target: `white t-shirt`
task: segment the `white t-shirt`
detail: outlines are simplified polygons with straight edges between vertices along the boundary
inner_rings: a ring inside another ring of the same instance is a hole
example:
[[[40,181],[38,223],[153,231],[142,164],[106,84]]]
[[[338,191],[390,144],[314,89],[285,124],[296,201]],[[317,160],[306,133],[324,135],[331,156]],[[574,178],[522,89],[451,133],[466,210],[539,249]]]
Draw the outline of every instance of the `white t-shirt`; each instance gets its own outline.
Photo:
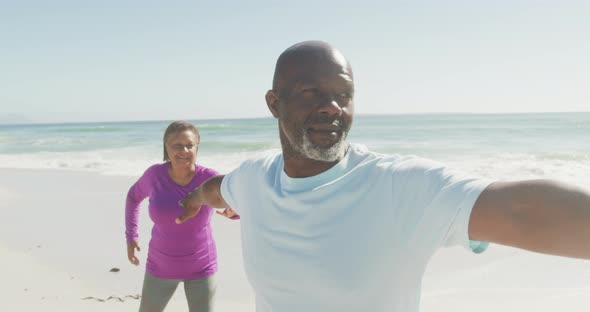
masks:
[[[469,247],[468,230],[469,217],[475,201],[489,182],[465,177],[450,171],[440,164],[420,158],[378,154],[367,151],[365,147],[351,144],[345,158],[326,172],[307,178],[290,178],[284,172],[283,156],[280,152],[270,153],[243,163],[223,179],[220,192],[227,203],[241,215],[241,229],[245,270],[256,296],[256,311],[261,312],[299,312],[418,311],[422,277],[429,260],[438,247],[460,244]]]

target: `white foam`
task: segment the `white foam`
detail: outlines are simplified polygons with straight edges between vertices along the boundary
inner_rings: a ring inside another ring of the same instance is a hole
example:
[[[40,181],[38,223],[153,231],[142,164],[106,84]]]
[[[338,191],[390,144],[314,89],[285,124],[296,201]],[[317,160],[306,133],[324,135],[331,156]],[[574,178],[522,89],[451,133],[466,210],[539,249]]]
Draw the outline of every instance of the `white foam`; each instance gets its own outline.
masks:
[[[465,172],[486,178],[504,180],[541,179],[555,179],[590,188],[590,181],[587,177],[587,172],[590,172],[590,159],[583,157],[559,158],[539,157],[538,155],[519,153],[501,153],[503,154],[481,155],[471,155],[442,159],[443,162],[449,166]]]
[[[105,175],[126,176],[139,176],[151,165],[162,161],[160,149],[154,148],[148,148],[131,147],[127,148],[79,152],[42,152],[26,154],[0,154],[0,168],[30,169],[54,169],[97,172]],[[203,165],[214,169],[221,173],[227,173],[239,165],[242,161],[254,155],[258,152],[236,152],[234,153],[210,154],[203,153],[198,155],[197,162]]]

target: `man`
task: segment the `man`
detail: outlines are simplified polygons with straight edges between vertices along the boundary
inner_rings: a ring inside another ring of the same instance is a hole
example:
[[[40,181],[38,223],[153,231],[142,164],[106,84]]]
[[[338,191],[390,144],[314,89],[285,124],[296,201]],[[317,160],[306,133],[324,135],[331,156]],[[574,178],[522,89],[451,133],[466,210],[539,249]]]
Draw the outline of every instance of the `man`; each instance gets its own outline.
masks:
[[[270,153],[243,163],[228,175],[214,177],[183,199],[184,213],[176,222],[181,222],[196,214],[203,203],[216,207],[231,207],[241,215],[244,264],[247,276],[255,291],[257,311],[418,311],[422,275],[430,258],[439,247],[458,244],[469,246],[471,240],[494,242],[539,252],[573,257],[590,258],[590,196],[587,192],[552,181],[491,182],[462,176],[437,163],[418,158],[376,154],[359,145],[347,144],[345,140],[352,124],[354,112],[354,84],[351,66],[342,54],[327,43],[313,41],[299,43],[286,50],[277,60],[272,89],[266,93],[267,106],[278,122],[282,153]],[[481,250],[482,246],[472,243],[472,248]]]

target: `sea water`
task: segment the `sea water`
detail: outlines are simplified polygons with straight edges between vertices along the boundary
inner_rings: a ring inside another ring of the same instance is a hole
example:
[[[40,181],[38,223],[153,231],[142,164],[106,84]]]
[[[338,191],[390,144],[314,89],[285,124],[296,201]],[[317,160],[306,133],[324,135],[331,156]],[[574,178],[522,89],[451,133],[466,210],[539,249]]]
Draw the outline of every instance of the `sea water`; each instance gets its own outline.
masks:
[[[590,113],[533,113],[527,114],[429,114],[407,115],[357,115],[347,141],[366,145],[371,150],[382,153],[395,154],[411,154],[440,161],[454,168],[482,177],[496,179],[555,178],[590,187],[590,179],[586,175],[590,170]],[[9,125],[0,125],[0,167],[8,168],[59,169],[94,171],[109,175],[125,175],[138,176],[151,164],[162,161],[162,135],[170,121],[134,121],[130,122],[109,122]],[[226,173],[234,168],[243,160],[269,149],[280,149],[277,121],[271,118],[246,119],[189,120],[200,129],[201,139],[198,155],[198,162]]]

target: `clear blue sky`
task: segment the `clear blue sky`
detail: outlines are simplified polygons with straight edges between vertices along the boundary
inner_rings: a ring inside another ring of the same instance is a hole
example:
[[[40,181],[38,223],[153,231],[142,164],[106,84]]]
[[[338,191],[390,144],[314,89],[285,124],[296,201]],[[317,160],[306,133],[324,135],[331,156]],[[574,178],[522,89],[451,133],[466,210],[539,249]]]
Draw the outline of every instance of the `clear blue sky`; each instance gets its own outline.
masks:
[[[287,3],[283,1],[112,1],[33,1],[0,1],[0,122],[15,121],[50,122],[261,117],[269,116],[263,95],[270,86],[276,57],[287,47],[301,40],[316,39],[328,41],[340,48],[352,63],[357,87],[356,102],[357,113],[497,112],[590,111],[590,1],[497,0],[493,1],[302,1]]]

